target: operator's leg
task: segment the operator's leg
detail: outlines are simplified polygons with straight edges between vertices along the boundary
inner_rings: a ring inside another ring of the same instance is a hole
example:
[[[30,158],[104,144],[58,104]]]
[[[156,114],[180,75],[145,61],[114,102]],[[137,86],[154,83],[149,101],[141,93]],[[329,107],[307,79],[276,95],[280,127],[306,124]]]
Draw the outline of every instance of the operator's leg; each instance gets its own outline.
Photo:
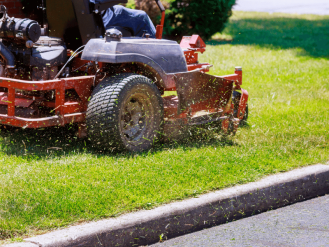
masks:
[[[143,36],[144,30],[152,36],[150,37],[155,37],[156,30],[152,22],[147,14],[143,11],[139,10],[135,10],[129,9],[119,5],[115,5],[102,14],[105,29],[111,26],[116,26],[127,27],[133,30],[133,36]]]
[[[156,33],[156,31],[155,27],[150,18],[144,11],[138,10],[134,10],[135,14],[138,15],[138,23],[136,26],[135,35],[138,36],[142,36],[145,30],[152,36],[150,37],[155,37]]]

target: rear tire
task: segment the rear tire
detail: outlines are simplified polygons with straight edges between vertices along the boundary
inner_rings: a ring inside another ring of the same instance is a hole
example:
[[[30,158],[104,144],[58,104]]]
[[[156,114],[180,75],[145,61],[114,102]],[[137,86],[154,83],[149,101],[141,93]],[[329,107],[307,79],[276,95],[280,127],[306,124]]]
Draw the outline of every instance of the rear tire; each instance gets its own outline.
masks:
[[[86,121],[88,131],[88,135],[94,147],[99,147],[110,150],[123,149],[134,152],[138,152],[150,149],[154,143],[158,138],[161,131],[161,124],[163,121],[163,104],[160,92],[156,86],[146,77],[135,74],[120,74],[105,79],[93,91],[88,107]]]

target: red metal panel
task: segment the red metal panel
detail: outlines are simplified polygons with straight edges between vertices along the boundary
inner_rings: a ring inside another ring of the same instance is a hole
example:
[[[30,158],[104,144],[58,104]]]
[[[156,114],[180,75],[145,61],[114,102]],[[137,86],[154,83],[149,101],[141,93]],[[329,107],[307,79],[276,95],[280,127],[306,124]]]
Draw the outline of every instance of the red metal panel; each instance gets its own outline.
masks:
[[[206,45],[202,39],[199,35],[192,35],[189,43],[192,48],[205,48],[206,46]]]
[[[182,49],[186,49],[190,48],[190,44],[189,44],[191,37],[189,36],[184,36],[181,41],[180,46]]]
[[[197,50],[203,53],[205,50],[206,45],[202,39],[199,35],[193,35],[191,36],[185,36],[183,37],[181,42],[180,45],[182,49],[197,48],[199,49]]]
[[[188,67],[188,71],[192,71],[196,69],[202,68],[202,66],[206,66],[211,64],[208,63],[199,63],[195,64],[191,64],[186,67]],[[209,68],[205,69],[203,69],[200,71],[204,73],[209,72]]]
[[[169,96],[163,97],[164,109],[164,118],[177,118],[178,114],[177,113],[179,102],[178,98],[179,97],[171,95],[173,96]]]
[[[64,103],[64,114],[68,114],[73,113],[82,112],[86,111],[84,104],[80,103],[82,102],[74,101],[68,101]],[[55,102],[43,102],[43,106],[45,106],[51,108],[55,108]]]
[[[86,78],[84,77],[70,78],[66,78],[65,81],[65,88],[68,89],[74,89],[77,93],[82,101],[82,102],[87,104],[89,98],[91,94],[91,90],[90,90],[93,84],[94,80],[94,76],[91,76]]]
[[[173,74],[169,74],[166,79],[165,81],[164,79],[165,91],[176,91],[176,86],[175,77],[177,77]]]
[[[88,99],[91,94],[91,89],[94,80],[94,76],[85,76],[81,77],[67,78],[61,80],[41,81],[27,81],[5,78],[0,78],[0,86],[8,89],[8,95],[7,93],[8,101],[6,102],[8,105],[8,115],[0,115],[0,124],[4,124],[22,127],[36,128],[59,125],[64,125],[70,122],[80,122],[84,121],[85,115],[82,111],[86,111],[88,103]],[[43,105],[50,107],[54,107],[56,112],[59,116],[44,118],[36,118],[32,119],[26,118],[27,119],[15,117],[15,106],[19,106],[26,107],[30,106],[34,101],[19,94],[15,95],[15,89],[30,91],[34,91],[55,90],[56,94],[55,103],[47,102]],[[65,89],[75,89],[80,98],[81,102],[65,102]],[[75,114],[67,114],[69,113],[73,113]],[[78,113],[74,112],[81,111]]]
[[[198,62],[198,53],[196,53],[196,52],[192,50],[187,50],[189,51],[184,51],[185,59],[186,57],[186,62],[188,65],[191,64],[197,64]]]
[[[227,75],[223,76],[219,76],[222,78],[226,78],[225,79],[234,81],[235,83],[235,90],[240,90],[240,86],[242,85],[242,69],[241,67],[237,67],[235,70],[235,74]]]
[[[36,81],[27,81],[12,79],[4,78],[0,78],[0,86],[2,87],[18,89],[30,91],[33,91],[38,90],[36,91],[50,90],[58,88],[59,86],[60,81],[58,80],[34,82]]]
[[[237,74],[234,74],[230,75],[220,76],[220,77],[225,79],[228,80],[236,81],[240,78],[239,77]]]
[[[182,114],[178,114],[178,111],[179,101],[177,96],[166,96],[168,97],[163,97],[164,103],[164,117],[169,119],[182,118],[187,118],[187,113],[188,113],[190,117],[194,117],[198,112],[207,110],[206,111],[209,113],[216,113],[216,112],[224,114],[231,110],[229,108],[228,110],[224,107],[219,107],[218,108],[219,104],[218,98],[213,98],[206,101],[204,101],[190,105],[190,112],[186,111],[181,113]]]
[[[239,104],[238,115],[237,115],[240,120],[242,120],[245,114],[247,102],[248,102],[249,95],[247,91],[243,89],[240,90],[242,91],[241,98]]]
[[[27,118],[12,117],[5,115],[0,115],[0,124],[28,128],[38,128],[56,126],[62,126],[60,125],[76,122],[84,122],[85,120],[85,114],[84,112],[82,113],[77,113],[64,115],[63,118],[62,118],[58,116],[54,116],[50,117],[33,119]]]
[[[23,90],[32,91],[36,90],[38,91],[53,90],[59,88],[60,88],[61,80],[37,81],[27,81],[0,77],[0,87],[11,88],[19,89]],[[78,87],[79,84],[88,85],[89,85],[92,80],[93,82],[94,76],[84,76],[82,77],[66,78],[62,80],[64,80],[66,85],[67,85],[71,86],[65,88],[68,89]]]
[[[29,107],[34,101],[30,99],[26,98],[17,98],[16,96],[15,102],[15,106],[24,107]],[[9,102],[8,95],[7,93],[0,93],[0,105],[8,105]]]
[[[8,88],[8,116],[14,116],[15,114],[15,88]]]
[[[220,77],[211,75],[197,71],[192,72],[177,73],[175,78],[176,84],[177,93],[179,100],[179,105],[178,110],[183,112],[191,106],[196,105],[202,102],[204,109],[201,110],[206,110],[206,108],[216,108],[209,106],[209,102],[213,100],[217,101],[217,108],[226,106],[229,102],[232,95],[233,85],[233,81],[224,79]]]
[[[160,25],[157,25],[156,30],[156,39],[162,39],[163,31],[164,24],[165,18],[165,12],[162,12],[161,23]]]
[[[242,85],[242,68],[240,67],[236,67],[235,70],[235,74],[237,74],[236,86],[238,87]]]
[[[60,86],[57,90],[56,88],[56,95],[55,104],[56,114],[63,116],[64,115],[64,111],[65,95],[65,81],[63,80],[61,80]]]
[[[84,111],[83,107],[82,107],[81,103],[77,102],[65,102],[64,107],[64,114],[67,114],[80,112]]]

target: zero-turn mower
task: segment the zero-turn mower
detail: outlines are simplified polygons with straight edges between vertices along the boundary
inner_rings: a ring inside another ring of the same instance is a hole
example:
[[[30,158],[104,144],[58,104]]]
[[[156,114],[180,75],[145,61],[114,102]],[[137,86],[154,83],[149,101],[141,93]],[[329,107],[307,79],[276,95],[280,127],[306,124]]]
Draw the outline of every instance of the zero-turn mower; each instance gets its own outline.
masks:
[[[79,125],[78,137],[89,137],[94,146],[105,148],[117,148],[135,152],[150,149],[154,143],[163,133],[170,137],[176,137],[180,129],[192,125],[200,125],[217,121],[220,125],[224,134],[235,134],[241,121],[246,120],[248,113],[247,105],[248,97],[247,91],[241,88],[242,80],[242,67],[236,67],[233,75],[217,76],[208,74],[211,64],[198,62],[198,53],[205,52],[206,45],[198,35],[183,38],[180,44],[175,41],[162,39],[165,11],[160,0],[155,0],[162,12],[161,24],[156,27],[156,38],[152,38],[146,33],[141,37],[137,37],[126,27],[115,27],[105,30],[101,17],[101,12],[116,4],[124,3],[128,0],[110,0],[92,4],[87,0],[74,0],[67,6],[67,0],[47,0],[40,3],[35,15],[41,16],[41,22],[27,18],[21,19],[8,16],[6,6],[0,6],[0,124],[26,128],[41,128],[53,126],[63,126],[75,122]],[[164,96],[164,91],[176,91],[178,96]]]

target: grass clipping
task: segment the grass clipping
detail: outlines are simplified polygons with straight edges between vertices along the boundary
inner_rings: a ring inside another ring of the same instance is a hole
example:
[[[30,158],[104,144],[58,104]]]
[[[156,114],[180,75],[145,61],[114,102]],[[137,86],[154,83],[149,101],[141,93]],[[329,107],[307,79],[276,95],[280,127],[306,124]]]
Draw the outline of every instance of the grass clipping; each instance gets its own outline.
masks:
[[[244,66],[243,87],[249,91],[250,97],[249,105],[250,115],[247,126],[240,128],[235,138],[223,140],[211,126],[200,130],[191,130],[185,142],[159,145],[148,152],[137,154],[122,153],[116,154],[94,152],[85,141],[79,141],[74,134],[76,127],[30,130],[2,128],[0,134],[0,239],[7,241],[16,241],[26,236],[81,222],[117,216],[123,213],[143,209],[149,209],[168,202],[195,196],[206,192],[253,181],[267,175],[328,160],[329,79],[327,72],[329,65],[329,17],[325,16],[251,13],[235,12],[222,35],[217,35],[215,40],[208,42],[207,52],[201,56],[200,61],[214,64],[214,69],[210,72],[217,75],[232,74],[235,66]]]

